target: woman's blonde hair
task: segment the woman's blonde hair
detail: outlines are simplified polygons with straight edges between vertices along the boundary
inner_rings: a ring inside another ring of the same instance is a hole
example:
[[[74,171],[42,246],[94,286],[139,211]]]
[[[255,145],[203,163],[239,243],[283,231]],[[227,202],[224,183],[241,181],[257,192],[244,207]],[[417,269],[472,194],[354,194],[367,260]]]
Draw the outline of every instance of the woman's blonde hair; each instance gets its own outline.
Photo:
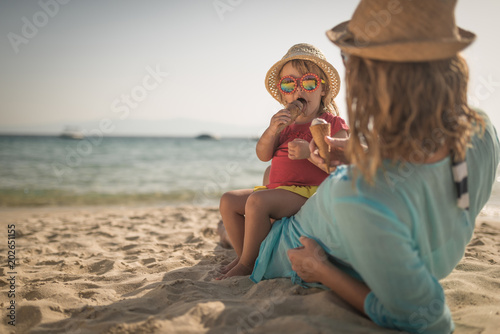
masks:
[[[307,60],[299,59],[293,59],[283,65],[283,66],[289,63],[296,69],[301,73],[313,73],[319,76],[325,83],[324,85],[325,89],[325,95],[321,99],[320,113],[324,112],[328,112],[338,116],[339,114],[338,108],[335,102],[333,97],[326,101],[327,95],[328,97],[331,89],[328,84],[328,79],[323,70],[318,66],[312,62]],[[279,98],[282,105],[287,106],[283,95],[280,91]],[[281,70],[280,75],[281,77]]]
[[[484,122],[480,116],[467,105],[468,68],[464,59],[458,55],[449,59],[436,61],[413,63],[404,63],[377,61],[353,56],[349,56],[346,62],[346,78],[347,104],[351,135],[346,154],[351,163],[356,165],[367,181],[372,182],[375,174],[384,159],[399,160],[411,163],[421,163],[446,144],[455,161],[463,160],[472,135],[484,126]]]

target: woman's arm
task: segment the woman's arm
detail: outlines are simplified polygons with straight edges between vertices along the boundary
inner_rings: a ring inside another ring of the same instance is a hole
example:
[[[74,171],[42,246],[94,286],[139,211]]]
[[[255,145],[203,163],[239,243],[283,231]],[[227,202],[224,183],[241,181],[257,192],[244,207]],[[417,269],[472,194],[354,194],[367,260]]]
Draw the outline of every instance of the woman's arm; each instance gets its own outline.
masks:
[[[364,303],[364,311],[372,321],[383,327],[394,328],[412,333],[450,333],[454,330],[450,311],[446,304],[444,291],[438,280],[430,271],[416,245],[414,227],[410,220],[403,220],[390,208],[377,201],[358,196],[344,199],[332,205],[339,233],[343,242],[342,250],[346,260],[356,271],[371,290],[366,297]]]
[[[312,239],[303,236],[299,239],[303,246],[298,248],[288,250],[288,255],[292,265],[292,269],[307,283],[318,282],[329,288],[359,311],[365,314],[364,307],[364,303],[367,296],[371,290],[363,283],[355,279],[337,268],[329,262],[323,249]]]

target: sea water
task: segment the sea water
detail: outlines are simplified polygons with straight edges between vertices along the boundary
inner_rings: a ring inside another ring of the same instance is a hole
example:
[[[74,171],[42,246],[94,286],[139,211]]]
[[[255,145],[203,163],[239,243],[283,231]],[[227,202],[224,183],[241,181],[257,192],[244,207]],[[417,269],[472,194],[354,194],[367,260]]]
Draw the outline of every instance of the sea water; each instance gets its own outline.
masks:
[[[143,204],[170,205],[188,204],[197,205],[217,205],[222,194],[229,190],[251,188],[261,184],[264,171],[269,164],[258,160],[255,153],[256,139],[230,138],[218,140],[200,140],[192,138],[126,137],[91,137],[80,140],[70,140],[57,137],[41,136],[0,136],[0,206],[81,205],[139,205]],[[495,184],[490,202],[494,207],[500,208],[500,176]]]
[[[261,185],[263,173],[268,164],[258,160],[255,153],[256,141],[252,139],[232,138],[217,140],[200,140],[193,138],[92,137],[81,140],[70,140],[57,137],[41,136],[0,136],[0,206],[78,205],[139,204],[143,203],[170,204],[217,205],[220,197],[224,192],[233,189],[251,188],[256,185]]]

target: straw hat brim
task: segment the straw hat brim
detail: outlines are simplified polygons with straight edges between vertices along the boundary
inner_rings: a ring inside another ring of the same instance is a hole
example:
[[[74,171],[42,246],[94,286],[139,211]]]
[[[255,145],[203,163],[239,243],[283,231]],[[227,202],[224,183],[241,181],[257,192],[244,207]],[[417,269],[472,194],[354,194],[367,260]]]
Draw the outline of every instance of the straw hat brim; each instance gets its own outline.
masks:
[[[437,60],[451,58],[471,44],[475,39],[475,34],[464,29],[458,28],[459,38],[455,38],[434,40],[399,41],[388,43],[363,43],[356,40],[348,30],[349,20],[336,26],[326,33],[330,40],[348,54],[370,59],[399,62],[416,62]]]
[[[307,60],[312,62],[322,69],[327,78],[330,89],[329,93],[326,97],[326,101],[335,98],[338,94],[340,90],[340,77],[336,69],[329,62],[313,56],[304,54],[299,54],[276,62],[268,71],[265,78],[265,84],[268,91],[277,101],[281,103],[279,90],[277,85],[279,81],[279,77],[282,67],[288,62],[295,59]]]

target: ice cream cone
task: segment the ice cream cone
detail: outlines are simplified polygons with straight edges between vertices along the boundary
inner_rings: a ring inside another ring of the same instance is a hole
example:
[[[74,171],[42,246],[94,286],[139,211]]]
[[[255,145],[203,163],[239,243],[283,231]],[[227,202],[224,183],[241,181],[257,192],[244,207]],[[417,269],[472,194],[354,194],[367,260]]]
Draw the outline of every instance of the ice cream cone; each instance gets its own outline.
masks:
[[[325,160],[327,172],[330,173],[330,147],[324,140],[325,136],[330,136],[331,127],[330,123],[323,123],[310,126],[310,130],[313,138],[319,150],[319,155]]]
[[[302,112],[303,107],[304,107],[303,103],[299,100],[295,100],[289,104],[288,105],[286,109],[290,112],[290,120],[289,122],[278,127],[277,133],[281,132],[285,127],[293,123]]]
[[[295,121],[299,114],[302,110],[302,103],[299,102],[301,101],[297,101],[297,102],[289,104],[287,108],[290,112],[292,121]]]

